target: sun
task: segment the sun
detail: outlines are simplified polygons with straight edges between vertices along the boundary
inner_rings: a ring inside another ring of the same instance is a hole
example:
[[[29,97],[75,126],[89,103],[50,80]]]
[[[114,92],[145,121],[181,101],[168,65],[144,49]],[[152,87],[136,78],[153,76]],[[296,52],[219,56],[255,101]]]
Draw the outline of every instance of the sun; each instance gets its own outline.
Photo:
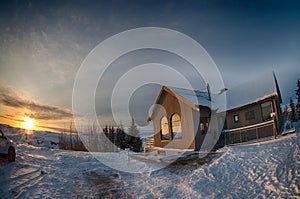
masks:
[[[32,130],[34,127],[34,120],[28,117],[26,117],[24,118],[23,127],[28,130]]]

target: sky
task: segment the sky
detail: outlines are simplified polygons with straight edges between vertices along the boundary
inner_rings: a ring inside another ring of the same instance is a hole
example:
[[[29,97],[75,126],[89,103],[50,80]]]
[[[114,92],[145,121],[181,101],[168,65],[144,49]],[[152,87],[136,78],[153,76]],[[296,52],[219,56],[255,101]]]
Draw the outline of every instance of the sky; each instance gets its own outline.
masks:
[[[296,81],[300,76],[300,5],[299,1],[237,1],[233,0],[223,1],[205,0],[195,1],[47,1],[1,1],[0,12],[0,123],[21,127],[25,117],[33,118],[36,123],[36,129],[45,129],[59,131],[72,120],[72,94],[75,77],[82,63],[95,47],[106,39],[121,32],[135,28],[146,27],[160,27],[175,30],[187,35],[203,46],[218,67],[223,78],[225,85],[229,88],[248,80],[253,79],[260,74],[274,71],[277,77],[284,104],[288,104],[290,96],[295,98]],[[112,64],[111,75],[121,72],[120,67],[132,66],[154,60],[169,65],[176,65],[183,70],[189,64],[165,52],[145,50],[141,52],[135,52],[121,57]],[[144,86],[144,92],[140,92],[142,102],[147,101],[147,107],[156,97],[159,84],[151,87]],[[101,120],[106,121],[106,113],[110,108],[106,103],[97,102],[96,107],[98,116]],[[99,99],[101,91],[112,87],[104,84],[98,86],[98,93],[95,100]],[[128,118],[121,122],[126,126],[132,121]],[[135,103],[140,106],[144,104]]]

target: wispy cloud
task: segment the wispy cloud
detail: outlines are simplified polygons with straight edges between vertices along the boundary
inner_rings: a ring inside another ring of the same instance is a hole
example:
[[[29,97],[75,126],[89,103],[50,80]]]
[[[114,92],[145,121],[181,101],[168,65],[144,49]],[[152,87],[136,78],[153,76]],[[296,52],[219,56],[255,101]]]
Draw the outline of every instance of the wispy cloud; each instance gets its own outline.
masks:
[[[25,109],[29,112],[24,115],[31,117],[32,118],[46,120],[56,120],[70,118],[73,116],[72,112],[69,110],[54,106],[43,104],[30,99],[24,97],[19,94],[18,93],[15,88],[5,85],[1,85],[0,88],[0,104],[4,105],[5,106],[11,107],[19,109]],[[0,116],[7,119],[11,119],[11,117],[5,116]]]
[[[24,120],[17,119],[12,116],[7,114],[6,116],[4,115],[0,115],[0,117],[6,119],[19,122],[24,122]]]
[[[37,125],[35,126],[39,128],[51,130],[57,132],[67,132],[68,130],[68,128],[57,127],[49,126],[39,125]],[[23,121],[25,120],[21,119],[14,118],[14,116],[8,114],[6,115],[0,115],[0,118],[3,118],[8,120],[20,122],[25,122]]]
[[[41,128],[46,129],[57,132],[68,132],[68,129],[67,128],[53,127],[49,126],[37,125],[37,127]]]

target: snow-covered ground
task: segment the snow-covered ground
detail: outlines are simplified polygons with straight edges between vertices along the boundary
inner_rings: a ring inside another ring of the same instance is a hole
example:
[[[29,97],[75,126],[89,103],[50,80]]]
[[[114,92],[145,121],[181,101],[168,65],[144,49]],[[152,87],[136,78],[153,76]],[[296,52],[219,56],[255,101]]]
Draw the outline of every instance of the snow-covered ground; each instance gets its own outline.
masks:
[[[260,143],[226,147],[218,151],[222,155],[209,163],[202,165],[192,161],[191,164],[171,166],[158,170],[135,174],[118,171],[104,165],[87,152],[76,152],[32,146],[21,143],[17,144],[18,155],[15,163],[0,162],[0,198],[300,198],[300,141],[298,124],[297,129],[298,133],[285,136],[278,139]],[[134,163],[134,158],[124,162],[124,166]]]
[[[21,144],[27,142],[31,144],[31,145],[43,147],[54,148],[59,148],[58,144],[59,140],[59,134],[57,133],[45,131],[34,131],[17,128],[12,127],[8,125],[0,124],[0,129],[2,129],[6,136],[7,136],[17,144]]]

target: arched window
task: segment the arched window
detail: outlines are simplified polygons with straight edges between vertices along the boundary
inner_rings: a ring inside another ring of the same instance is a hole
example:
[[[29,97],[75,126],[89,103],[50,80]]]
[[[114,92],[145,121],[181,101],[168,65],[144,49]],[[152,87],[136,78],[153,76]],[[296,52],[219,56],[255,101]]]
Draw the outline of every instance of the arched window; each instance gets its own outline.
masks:
[[[163,117],[161,120],[161,140],[169,140],[170,136],[169,135],[169,128],[168,121],[166,117]]]
[[[172,129],[173,139],[182,139],[182,130],[180,116],[178,114],[174,114],[171,119],[171,120]]]

